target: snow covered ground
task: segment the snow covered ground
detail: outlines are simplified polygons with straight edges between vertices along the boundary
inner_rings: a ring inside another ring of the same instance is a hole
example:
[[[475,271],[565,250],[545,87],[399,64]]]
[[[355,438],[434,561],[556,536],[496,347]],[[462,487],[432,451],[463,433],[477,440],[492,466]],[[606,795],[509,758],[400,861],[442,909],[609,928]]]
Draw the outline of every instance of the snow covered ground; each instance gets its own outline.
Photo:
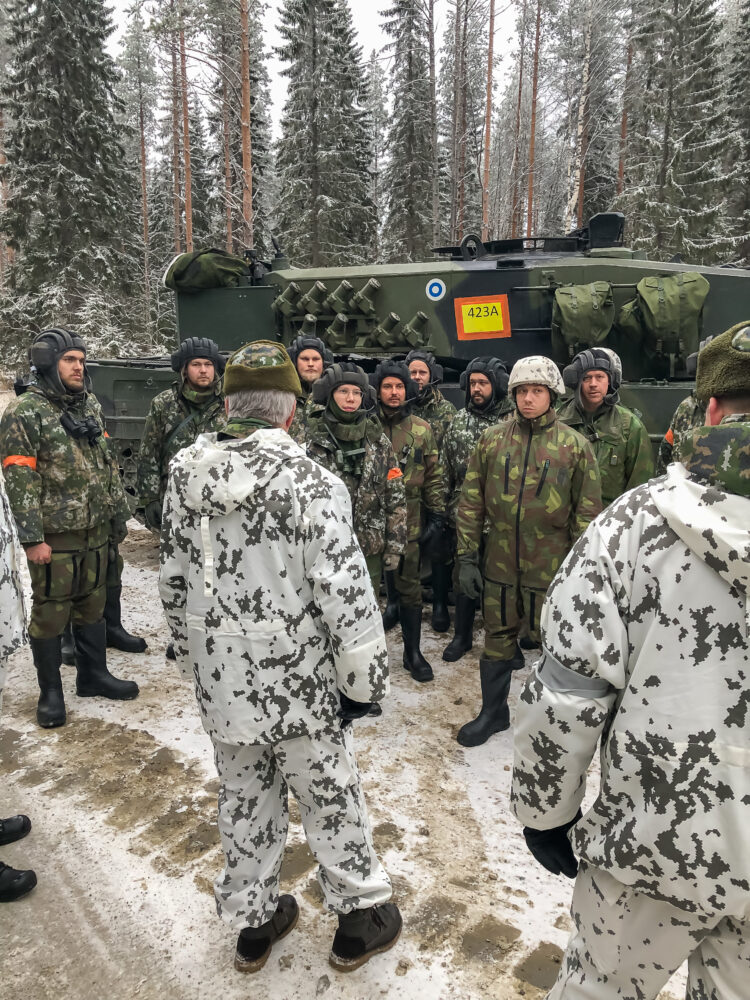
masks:
[[[0,907],[0,998],[197,1000],[208,997],[292,1000],[317,997],[460,998],[541,998],[554,980],[569,929],[570,881],[549,875],[532,861],[507,805],[512,763],[512,732],[493,737],[484,747],[464,751],[455,741],[455,733],[477,708],[479,635],[474,652],[455,665],[439,657],[446,640],[425,627],[423,649],[435,668],[435,683],[418,686],[402,668],[398,630],[389,636],[393,690],[380,719],[356,723],[358,752],[378,848],[393,879],[406,926],[399,945],[348,977],[336,973],[326,962],[336,919],[322,910],[313,857],[306,848],[295,803],[282,877],[283,891],[294,891],[302,909],[298,928],[276,947],[265,969],[249,978],[233,970],[234,935],[215,915],[211,884],[222,863],[215,823],[216,782],[210,743],[201,726],[192,690],[163,656],[167,633],[156,590],[157,549],[149,533],[131,521],[132,532],[122,548],[125,560],[124,622],[148,640],[149,652],[137,657],[111,651],[112,671],[140,683],[141,697],[125,704],[75,697],[73,668],[63,668],[69,724],[51,732],[37,728],[34,717],[37,689],[28,650],[13,657],[0,728],[0,816],[20,811],[30,814],[34,827],[28,839],[2,848],[2,860],[16,867],[34,867],[40,880],[37,889],[22,901]],[[684,978],[678,973],[662,997],[682,996]],[[513,677],[512,712],[527,670]]]

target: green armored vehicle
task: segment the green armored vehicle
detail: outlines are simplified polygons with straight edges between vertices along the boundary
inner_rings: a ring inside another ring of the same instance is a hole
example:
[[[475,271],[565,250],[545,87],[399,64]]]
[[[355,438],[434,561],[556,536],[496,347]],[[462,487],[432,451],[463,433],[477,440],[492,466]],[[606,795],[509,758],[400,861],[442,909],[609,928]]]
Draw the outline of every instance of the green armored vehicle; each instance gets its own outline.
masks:
[[[586,228],[564,237],[499,240],[485,244],[476,236],[466,236],[460,246],[437,248],[433,260],[422,263],[295,269],[280,252],[269,265],[253,260],[219,287],[205,287],[205,274],[190,257],[176,285],[178,341],[193,336],[213,338],[226,353],[253,339],[278,339],[288,345],[300,332],[317,334],[338,354],[371,369],[379,357],[405,354],[416,346],[430,349],[445,367],[444,393],[463,406],[457,378],[469,360],[478,355],[496,355],[510,365],[520,357],[535,354],[551,355],[562,367],[580,349],[595,345],[611,347],[621,356],[624,372],[621,401],[641,412],[654,441],[661,438],[678,403],[692,389],[687,361],[702,339],[750,316],[750,271],[741,268],[692,266],[677,262],[654,262],[623,246],[624,218],[619,212],[596,215]],[[126,484],[132,484],[141,430],[152,397],[170,384],[174,377],[167,358],[100,360],[90,364],[95,390],[106,415],[109,434],[119,451]]]

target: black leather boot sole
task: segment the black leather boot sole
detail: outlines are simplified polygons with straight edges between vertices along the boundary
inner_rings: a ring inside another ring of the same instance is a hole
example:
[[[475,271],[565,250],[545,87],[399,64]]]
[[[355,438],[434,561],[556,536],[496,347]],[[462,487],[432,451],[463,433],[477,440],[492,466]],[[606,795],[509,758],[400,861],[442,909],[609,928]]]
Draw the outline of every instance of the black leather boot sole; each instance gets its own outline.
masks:
[[[329,959],[330,966],[341,972],[351,972],[362,966],[374,956],[390,950],[398,942],[402,929],[402,918],[397,906],[391,903],[376,905],[369,910],[357,910],[347,915],[339,917],[339,927],[336,933]]]
[[[294,897],[289,894],[280,896],[276,912],[270,921],[258,928],[248,928],[240,932],[234,959],[234,966],[237,971],[248,974],[254,973],[263,968],[269,958],[274,944],[284,938],[296,927],[299,917],[299,907]]]

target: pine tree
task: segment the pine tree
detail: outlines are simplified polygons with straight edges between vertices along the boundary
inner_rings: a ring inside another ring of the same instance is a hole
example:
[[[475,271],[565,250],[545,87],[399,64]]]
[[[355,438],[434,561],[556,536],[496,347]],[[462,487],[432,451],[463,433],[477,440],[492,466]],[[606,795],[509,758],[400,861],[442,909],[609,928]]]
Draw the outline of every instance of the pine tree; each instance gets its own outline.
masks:
[[[634,76],[641,88],[635,99],[626,160],[626,183],[622,200],[635,246],[647,249],[662,259],[676,254],[693,263],[716,261],[726,250],[728,241],[725,196],[729,181],[725,171],[732,135],[719,71],[718,26],[714,0],[671,0],[665,8],[655,8],[646,0],[638,0],[634,7]]]
[[[290,87],[283,111],[277,157],[280,198],[276,213],[281,241],[296,264],[346,264],[365,260],[372,245],[376,215],[370,197],[371,132],[361,48],[355,44],[351,15],[346,0],[285,0],[280,12],[279,30],[284,43],[278,49]]]
[[[733,175],[729,195],[729,222],[731,233],[737,242],[736,257],[745,264],[750,264],[750,103],[747,98],[748,84],[750,80],[750,0],[742,0],[737,16],[737,22],[733,38],[732,53],[727,82],[729,108],[735,131],[735,136],[732,152]]]
[[[104,45],[111,31],[108,11],[102,0],[59,0],[51,5],[12,0],[8,7],[11,60],[4,92],[4,104],[8,119],[5,135],[7,201],[1,224],[9,243],[16,251],[12,296],[5,317],[26,338],[30,329],[53,322],[75,326],[95,344],[116,348],[128,321],[123,296],[135,265],[124,250],[128,238],[123,226],[132,193],[132,180],[124,166],[123,133],[115,91],[118,75]]]
[[[367,68],[367,87],[368,99],[367,106],[372,128],[372,159],[370,171],[371,181],[369,194],[376,214],[372,252],[368,259],[381,262],[380,230],[382,226],[385,196],[384,187],[384,176],[386,160],[386,144],[388,117],[386,90],[387,83],[381,55],[373,49]]]
[[[386,175],[387,204],[383,240],[387,259],[395,261],[421,260],[430,252],[433,232],[432,207],[433,158],[431,122],[431,102],[427,42],[427,25],[423,3],[418,0],[395,0],[392,6],[383,12],[385,32],[392,38],[387,47],[393,58],[391,85],[393,104],[387,144],[389,159]]]

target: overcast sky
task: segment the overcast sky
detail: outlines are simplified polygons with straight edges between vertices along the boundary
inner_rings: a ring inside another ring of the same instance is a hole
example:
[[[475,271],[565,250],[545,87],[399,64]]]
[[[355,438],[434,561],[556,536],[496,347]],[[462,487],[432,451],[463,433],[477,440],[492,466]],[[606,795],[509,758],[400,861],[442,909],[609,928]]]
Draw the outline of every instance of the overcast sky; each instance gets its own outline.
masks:
[[[380,10],[389,8],[388,0],[348,0],[353,13],[353,21],[367,61],[373,49],[380,50],[387,40],[380,27],[381,19]],[[266,49],[269,55],[268,66],[271,82],[272,117],[274,133],[278,135],[278,124],[286,92],[286,79],[279,73],[280,65],[273,55],[273,47],[280,41],[276,30],[277,12],[283,0],[268,0],[268,12],[265,21],[265,37]],[[509,0],[496,0],[497,14],[495,36],[495,54],[501,60],[497,70],[497,78],[501,77],[505,68],[509,63],[509,56],[515,43],[513,26],[514,14]],[[113,53],[117,50],[119,37],[125,25],[126,19],[125,11],[132,5],[132,0],[108,0],[114,9],[114,20],[117,30],[111,45]],[[438,48],[442,43],[449,6],[449,0],[436,0],[436,31]]]

